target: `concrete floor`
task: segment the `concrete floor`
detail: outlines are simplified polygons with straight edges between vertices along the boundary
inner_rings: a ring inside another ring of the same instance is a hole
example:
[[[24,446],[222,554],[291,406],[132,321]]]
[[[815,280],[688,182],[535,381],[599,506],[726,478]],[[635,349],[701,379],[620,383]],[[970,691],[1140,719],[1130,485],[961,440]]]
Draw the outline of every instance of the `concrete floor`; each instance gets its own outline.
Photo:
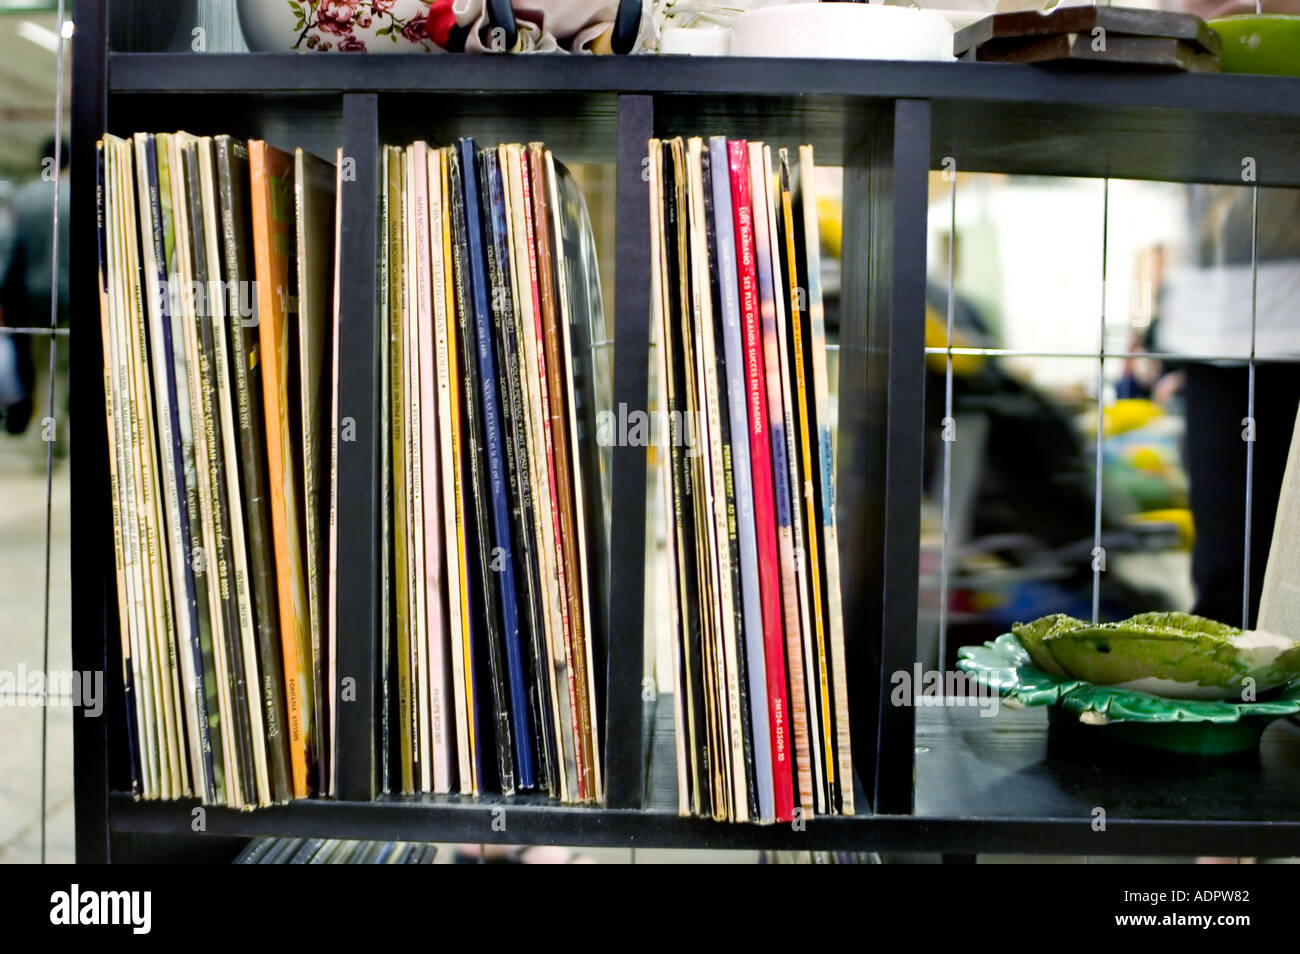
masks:
[[[42,775],[42,715],[49,716],[44,751],[46,762],[46,862],[73,862],[74,858],[72,751],[72,710],[64,706],[39,707],[14,704],[14,700],[0,700],[0,863],[41,861]],[[45,562],[46,491],[44,445],[30,433],[20,438],[0,434],[0,670],[42,669]],[[55,463],[52,485],[49,657],[49,670],[70,669],[70,563],[68,466],[66,460]]]

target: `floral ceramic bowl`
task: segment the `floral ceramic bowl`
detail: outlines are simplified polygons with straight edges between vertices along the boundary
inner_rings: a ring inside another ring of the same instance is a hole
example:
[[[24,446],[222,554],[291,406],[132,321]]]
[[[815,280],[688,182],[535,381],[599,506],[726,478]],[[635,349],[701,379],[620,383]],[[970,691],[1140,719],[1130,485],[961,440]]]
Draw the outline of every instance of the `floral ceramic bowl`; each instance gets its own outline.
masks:
[[[340,52],[427,52],[438,49],[427,35],[427,17],[430,4],[424,0],[238,0],[239,19],[246,43],[255,52],[297,51]]]

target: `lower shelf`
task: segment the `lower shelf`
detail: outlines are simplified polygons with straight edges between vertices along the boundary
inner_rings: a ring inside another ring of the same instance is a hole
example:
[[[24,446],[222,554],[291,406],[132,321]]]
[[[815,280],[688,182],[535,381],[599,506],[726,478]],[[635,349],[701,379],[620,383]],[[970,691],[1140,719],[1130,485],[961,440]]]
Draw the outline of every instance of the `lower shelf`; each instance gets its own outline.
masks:
[[[557,806],[540,798],[470,799],[453,796],[390,798],[374,802],[303,801],[251,813],[215,808],[206,810],[206,837],[280,835],[449,842],[750,850],[865,850],[959,854],[1042,853],[1073,855],[1212,855],[1277,857],[1300,855],[1300,728],[1284,720],[1268,729],[1259,753],[1228,758],[1203,759],[1062,745],[1047,733],[1045,710],[1004,710],[985,719],[973,707],[918,710],[915,814],[814,818],[803,828],[721,824],[656,810],[637,811]],[[112,832],[190,837],[194,802],[140,802],[126,795],[112,795],[108,806]],[[1105,830],[1095,828],[1098,807],[1105,811]]]
[[[1096,832],[1099,841],[1122,819],[1153,826],[1173,820],[1270,832],[1279,840],[1269,846],[1274,856],[1289,845],[1288,855],[1300,850],[1300,727],[1285,718],[1268,727],[1258,750],[1227,756],[1187,756],[1149,748],[1110,744],[1097,728],[1079,727],[1067,734],[1048,732],[1046,707],[1015,710],[1003,707],[995,715],[983,716],[974,706],[917,710],[915,812],[919,817],[958,818],[974,815],[1013,818],[1039,817],[1067,819],[1090,827],[1100,808],[1105,813],[1107,832]]]

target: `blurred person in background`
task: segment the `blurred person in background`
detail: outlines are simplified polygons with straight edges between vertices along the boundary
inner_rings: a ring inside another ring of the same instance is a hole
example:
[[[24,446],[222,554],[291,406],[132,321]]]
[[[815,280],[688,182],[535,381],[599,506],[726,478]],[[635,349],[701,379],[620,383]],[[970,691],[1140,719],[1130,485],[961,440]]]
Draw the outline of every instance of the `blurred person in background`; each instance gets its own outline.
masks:
[[[59,328],[68,327],[69,273],[69,151],[65,142],[55,169],[55,140],[50,138],[40,154],[37,175],[17,189],[12,196],[12,231],[0,268],[0,323],[11,328],[48,328],[50,324],[52,279],[57,275],[57,306],[53,311]],[[59,415],[49,405],[50,347],[55,347],[57,380],[67,383],[67,340],[57,341],[53,335],[6,335],[13,340],[7,361],[9,366],[8,386],[0,386],[5,430],[11,434],[27,434],[39,467],[44,467],[46,437],[53,437],[55,457],[67,456],[67,387],[55,387],[55,405],[65,411]],[[52,262],[52,190],[58,188],[58,263]],[[57,418],[56,427],[47,429],[44,418]],[[0,362],[0,383],[7,369]]]
[[[1252,189],[1243,186],[1189,186],[1192,243],[1185,265],[1167,272],[1161,297],[1158,349],[1187,355],[1242,356],[1236,360],[1186,362],[1180,368],[1186,424],[1185,454],[1195,535],[1192,574],[1197,596],[1194,613],[1235,625],[1254,626],[1280,493],[1300,399],[1300,367],[1289,361],[1261,361],[1256,365],[1254,382],[1253,467],[1248,620],[1242,620],[1243,585],[1246,574],[1243,528],[1246,524],[1246,435],[1249,404],[1252,298],[1255,302],[1255,350],[1258,355],[1300,359],[1300,190],[1260,188],[1256,237]],[[1252,243],[1256,251],[1258,277],[1251,271]]]

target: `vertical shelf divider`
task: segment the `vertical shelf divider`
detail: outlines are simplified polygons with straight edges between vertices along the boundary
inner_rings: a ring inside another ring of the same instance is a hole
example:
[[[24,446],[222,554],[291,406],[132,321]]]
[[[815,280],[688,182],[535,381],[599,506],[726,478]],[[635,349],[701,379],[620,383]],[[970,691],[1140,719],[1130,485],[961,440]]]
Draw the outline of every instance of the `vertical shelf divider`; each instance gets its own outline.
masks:
[[[916,635],[923,433],[925,276],[931,108],[928,100],[900,99],[888,104],[845,144],[837,507],[855,768],[876,813],[912,813],[914,714],[910,705],[894,706],[890,701],[893,672],[910,672],[916,659]]]
[[[103,674],[107,697],[98,719],[73,709],[73,752],[76,860],[80,863],[109,862],[108,792],[114,773],[109,757],[121,748],[110,744],[110,727],[121,723],[124,710],[120,671],[118,640],[107,432],[105,427],[104,374],[98,291],[88,279],[99,272],[96,215],[96,143],[107,126],[108,0],[79,0],[76,15],[79,28],[73,39],[73,82],[71,170],[70,274],[78,278],[70,283],[70,323],[75,332],[54,345],[69,347],[70,414],[84,423],[70,458],[70,524],[80,545],[71,547],[72,586],[71,619],[73,671]]]
[[[379,114],[377,93],[343,95],[342,116],[344,161],[352,160],[351,179],[346,174],[342,185],[341,261],[359,266],[347,272],[340,288],[339,355],[338,481],[336,602],[338,683],[356,689],[345,702],[342,691],[332,700],[338,724],[335,773],[337,797],[351,801],[372,801],[380,784],[375,726],[379,716],[377,687],[381,626],[379,615],[379,525],[383,518],[379,463],[380,433],[379,368],[383,330],[379,326],[377,269],[378,249]],[[350,431],[356,440],[345,439]]]
[[[615,808],[641,808],[646,768],[642,748],[645,609],[645,550],[647,471],[647,448],[636,446],[613,447],[611,522],[611,556],[606,657],[607,670],[604,735],[607,807]],[[648,140],[654,135],[654,102],[652,96],[627,94],[618,96],[616,209],[618,226],[615,251],[614,408],[647,410],[650,328],[649,202],[643,172]]]

